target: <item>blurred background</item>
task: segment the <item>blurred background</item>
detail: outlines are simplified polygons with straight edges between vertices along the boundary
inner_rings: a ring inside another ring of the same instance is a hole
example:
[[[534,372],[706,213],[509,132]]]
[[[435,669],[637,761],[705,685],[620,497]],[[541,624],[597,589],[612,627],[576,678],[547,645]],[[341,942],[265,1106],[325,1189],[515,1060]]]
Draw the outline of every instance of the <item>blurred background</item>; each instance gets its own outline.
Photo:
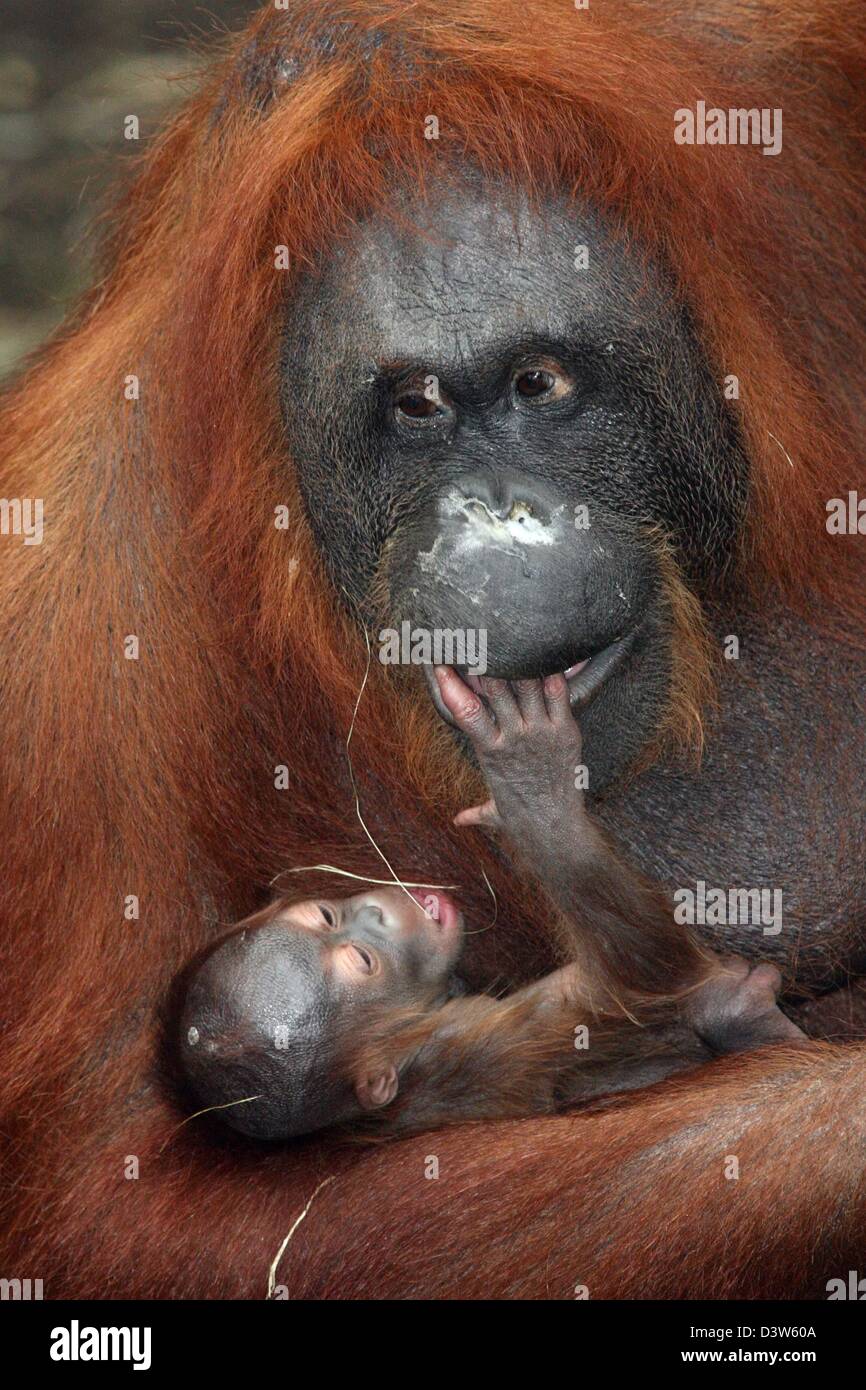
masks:
[[[89,276],[95,240],[89,229],[124,158],[138,153],[165,113],[182,100],[194,83],[202,46],[216,35],[238,27],[263,0],[17,0],[0,0],[0,381],[13,375],[22,358],[48,334]],[[131,113],[140,117],[140,141],[124,139],[124,118]]]

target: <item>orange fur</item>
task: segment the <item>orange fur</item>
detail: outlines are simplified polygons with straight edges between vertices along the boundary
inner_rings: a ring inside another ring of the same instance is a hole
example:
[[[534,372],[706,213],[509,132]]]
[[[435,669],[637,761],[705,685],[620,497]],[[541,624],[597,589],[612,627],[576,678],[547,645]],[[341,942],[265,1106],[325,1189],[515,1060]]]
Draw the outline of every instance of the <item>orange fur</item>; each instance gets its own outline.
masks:
[[[824,501],[865,483],[853,407],[866,321],[863,277],[853,270],[864,236],[858,179],[865,18],[860,0],[792,0],[700,7],[675,0],[595,0],[586,12],[540,0],[334,0],[326,22],[354,25],[334,60],[313,53],[294,84],[281,84],[277,59],[299,47],[295,19],[269,5],[223,51],[200,92],[153,143],[113,216],[104,277],[3,403],[0,494],[46,499],[42,546],[2,545],[4,1119],[6,1188],[16,1184],[3,1247],[16,1272],[46,1272],[46,1294],[255,1294],[289,1215],[326,1172],[341,1170],[293,1245],[293,1290],[562,1293],[595,1270],[598,1290],[635,1293],[649,1278],[638,1257],[647,1242],[614,1210],[615,1260],[592,1221],[637,1163],[636,1217],[658,1227],[657,1187],[640,1155],[716,1111],[738,1114],[766,1083],[785,1123],[821,1119],[823,1101],[801,1089],[817,1076],[834,1102],[851,1102],[849,1063],[834,1053],[729,1064],[720,1081],[684,1082],[598,1115],[481,1130],[436,1144],[459,1176],[455,1187],[417,1182],[428,1141],[351,1160],[309,1144],[290,1159],[184,1131],[157,1157],[179,1114],[157,1076],[155,1012],[177,967],[218,928],[254,908],[272,877],[288,866],[326,861],[379,876],[380,866],[353,817],[342,748],[364,669],[364,645],[329,591],[308,535],[277,412],[276,357],[282,305],[297,276],[369,209],[389,206],[399,185],[428,186],[455,155],[516,180],[536,196],[563,184],[605,209],[622,232],[673,266],[718,374],[736,373],[755,486],[737,571],[760,593],[772,587],[862,637],[862,566],[823,530]],[[503,906],[497,928],[475,942],[479,973],[508,982],[551,964],[529,901],[495,852],[452,831],[449,816],[470,798],[470,780],[427,707],[416,707],[376,668],[359,714],[352,750],[368,819],[401,874],[463,884],[469,914],[488,919],[484,866]],[[779,1179],[761,1169],[754,1206],[743,1192],[716,1283],[697,1266],[693,1285],[673,1259],[679,1247],[715,1249],[709,1139],[682,1140],[661,1202],[698,1223],[688,1242],[681,1222],[650,1292],[764,1289],[748,1253]],[[675,147],[672,111],[701,97],[721,106],[784,106],[785,154],[770,160],[751,148]],[[370,1185],[397,1207],[391,1233],[370,1262],[356,1196]],[[800,1247],[798,1193],[773,1247],[805,1289],[812,1267]],[[823,1202],[829,1223],[851,1187],[834,1153]],[[545,1213],[561,1205],[569,1242],[552,1240]],[[141,1155],[142,1181],[123,1181],[126,1153]],[[291,768],[291,792],[273,790],[275,765]],[[141,400],[124,401],[123,377],[140,376]],[[288,246],[292,271],[274,271],[275,246]],[[422,137],[429,112],[440,119],[439,145]],[[139,636],[140,660],[124,660],[123,637]],[[141,920],[123,919],[128,894],[140,897]],[[289,508],[291,530],[274,529],[275,506]],[[767,1141],[747,1129],[757,1159]],[[383,40],[365,57],[370,30]]]

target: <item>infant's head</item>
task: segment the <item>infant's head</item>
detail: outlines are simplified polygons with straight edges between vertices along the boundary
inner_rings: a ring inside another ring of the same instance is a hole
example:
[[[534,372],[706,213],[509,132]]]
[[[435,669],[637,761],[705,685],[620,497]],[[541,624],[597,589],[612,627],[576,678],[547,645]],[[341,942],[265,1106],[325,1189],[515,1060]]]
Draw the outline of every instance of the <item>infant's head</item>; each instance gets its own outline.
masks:
[[[187,981],[181,1013],[179,1046],[183,1071],[201,1107],[225,1107],[218,1117],[237,1130],[261,1138],[287,1138],[349,1121],[368,1111],[390,1103],[400,1087],[397,1066],[383,1064],[372,1072],[362,1062],[365,1038],[399,1010],[434,1008],[448,999],[463,938],[463,919],[450,897],[437,890],[410,890],[394,887],[365,892],[339,900],[310,900],[280,906],[218,941],[196,966]]]

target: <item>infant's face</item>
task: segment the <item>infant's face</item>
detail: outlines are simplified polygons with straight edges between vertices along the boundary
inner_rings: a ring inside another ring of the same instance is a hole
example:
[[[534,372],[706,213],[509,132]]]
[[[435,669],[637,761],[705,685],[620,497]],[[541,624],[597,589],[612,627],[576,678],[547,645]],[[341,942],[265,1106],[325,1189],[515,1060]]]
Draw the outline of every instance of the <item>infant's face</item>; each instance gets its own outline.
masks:
[[[244,1038],[273,1039],[283,1036],[292,1038],[291,1063],[296,1072],[312,1065],[330,1046],[337,1023],[345,1033],[356,1013],[361,1025],[371,1009],[430,1008],[447,1000],[463,938],[463,917],[446,893],[388,888],[365,892],[340,900],[309,900],[277,910],[261,921],[242,927],[219,941],[198,967],[189,984],[181,1022],[182,1044],[199,1058],[231,1045],[241,1047]]]
[[[391,994],[397,1004],[404,993],[414,998],[418,988],[444,986],[461,952],[464,930],[462,916],[450,896],[438,890],[404,890],[396,886],[367,891],[340,900],[311,900],[291,905],[269,923],[271,939],[277,926],[291,933],[306,933],[314,938],[322,966],[336,992],[372,998],[381,993]]]

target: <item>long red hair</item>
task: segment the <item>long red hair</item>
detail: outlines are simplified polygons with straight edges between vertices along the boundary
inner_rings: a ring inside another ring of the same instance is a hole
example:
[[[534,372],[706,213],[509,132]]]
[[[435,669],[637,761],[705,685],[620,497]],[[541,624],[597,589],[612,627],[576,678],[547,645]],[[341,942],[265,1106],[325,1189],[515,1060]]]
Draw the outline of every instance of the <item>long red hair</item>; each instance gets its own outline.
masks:
[[[854,368],[863,361],[866,279],[853,263],[865,241],[858,185],[864,15],[861,0],[786,0],[786,5],[725,6],[723,28],[684,3],[593,2],[586,12],[537,0],[339,0],[321,8],[333,45],[314,42],[310,10],[299,20],[267,4],[244,33],[227,41],[199,92],[153,142],[113,215],[104,274],[70,321],[5,398],[0,426],[3,495],[45,498],[45,542],[28,547],[3,539],[2,611],[4,946],[10,1043],[3,1056],[16,1136],[66,1173],[58,1125],[65,1085],[83,1127],[124,1103],[154,1054],[149,1018],[177,966],[215,930],[254,908],[283,869],[321,863],[387,877],[355,815],[344,749],[367,658],[362,635],[341,611],[311,543],[278,414],[277,359],[282,312],[296,282],[363,214],[391,206],[398,186],[429,187],[453,157],[514,180],[538,197],[564,186],[603,209],[621,231],[672,268],[693,313],[715,374],[740,378],[738,413],[753,472],[748,519],[737,561],[742,582],[847,619],[862,603],[862,568],[824,526],[826,500],[864,486],[862,449],[853,424]],[[365,818],[401,876],[459,884],[477,926],[494,918],[482,867],[499,897],[498,924],[472,942],[480,974],[509,980],[549,962],[534,908],[495,849],[453,832],[449,818],[478,792],[424,698],[415,702],[374,663],[352,741]],[[757,147],[677,146],[673,113],[702,99],[719,107],[783,108],[783,153],[765,158]],[[95,1041],[108,1066],[91,1085],[82,1066]],[[820,41],[822,84],[803,54]],[[275,768],[289,768],[289,790],[275,790]],[[439,141],[424,138],[429,114],[439,121]],[[276,269],[277,247],[287,247],[289,270]],[[288,530],[273,525],[279,506],[288,508]],[[138,659],[127,659],[127,636],[138,637]],[[126,400],[124,385],[134,375],[139,398]]]

